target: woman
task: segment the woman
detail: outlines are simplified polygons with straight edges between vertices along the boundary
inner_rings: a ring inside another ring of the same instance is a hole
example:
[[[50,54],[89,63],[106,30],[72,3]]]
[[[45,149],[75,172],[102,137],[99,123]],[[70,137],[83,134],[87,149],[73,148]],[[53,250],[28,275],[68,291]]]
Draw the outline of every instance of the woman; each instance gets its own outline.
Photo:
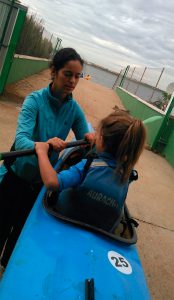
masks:
[[[73,48],[64,48],[55,54],[51,66],[52,83],[47,87],[34,92],[26,97],[19,115],[14,147],[15,150],[28,149],[33,149],[36,142],[46,142],[51,145],[53,149],[50,160],[52,166],[56,163],[58,156],[57,152],[65,148],[66,144],[65,140],[71,128],[75,135],[76,139],[82,139],[85,137],[91,143],[95,135],[88,133],[88,128],[84,114],[80,107],[72,97],[72,93],[78,82],[83,66],[83,61],[78,53]],[[33,155],[34,156],[19,158],[10,166],[5,163],[0,167],[0,255],[7,239],[6,246],[1,261],[2,266],[6,266],[9,258],[22,228],[39,192],[42,185],[42,181],[40,175],[37,157]]]
[[[48,157],[48,143],[36,143],[36,150],[38,157],[40,170],[42,179],[45,185],[48,190],[58,190],[60,193],[57,205],[59,211],[69,217],[72,217],[84,222],[108,231],[113,231],[120,218],[123,206],[127,195],[131,172],[139,157],[143,150],[146,137],[146,132],[142,121],[132,118],[127,112],[117,109],[116,111],[105,118],[101,121],[96,134],[96,147],[98,158],[94,159],[90,167],[86,170],[86,159],[82,161],[68,170],[65,170],[57,174],[50,164]],[[72,187],[75,189],[67,190]]]

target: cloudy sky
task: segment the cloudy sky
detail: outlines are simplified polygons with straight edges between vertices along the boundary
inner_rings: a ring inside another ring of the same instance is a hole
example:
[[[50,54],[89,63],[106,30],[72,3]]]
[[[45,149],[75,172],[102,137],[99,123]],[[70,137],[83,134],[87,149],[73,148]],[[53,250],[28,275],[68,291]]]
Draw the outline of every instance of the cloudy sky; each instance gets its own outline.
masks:
[[[64,47],[68,46],[73,47],[87,60],[117,71],[123,66],[128,65],[159,67],[170,67],[174,68],[174,20],[173,16],[174,10],[174,2],[171,0],[122,0],[120,1],[112,0],[21,0],[22,4],[29,6],[29,11],[37,13],[37,17],[44,19],[44,24],[47,30],[62,39],[62,44]]]

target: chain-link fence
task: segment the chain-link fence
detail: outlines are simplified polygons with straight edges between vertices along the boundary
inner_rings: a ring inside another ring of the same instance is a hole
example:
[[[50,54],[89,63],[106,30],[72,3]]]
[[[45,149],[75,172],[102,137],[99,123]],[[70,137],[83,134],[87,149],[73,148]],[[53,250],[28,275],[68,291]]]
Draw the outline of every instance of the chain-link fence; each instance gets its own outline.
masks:
[[[125,74],[125,69],[123,70],[118,82],[116,86],[120,85],[125,89],[131,93],[148,102],[163,110],[165,110],[170,99],[171,95],[174,90],[174,70],[167,68],[155,68],[145,67],[141,68],[137,67],[131,67],[127,66],[127,73],[124,78],[123,77],[124,72]],[[120,82],[123,78],[123,83],[121,85]]]
[[[126,69],[125,67],[122,67],[119,72],[115,79],[114,84],[113,83],[112,89],[114,89],[118,86],[121,86],[121,83],[124,78],[124,76]]]

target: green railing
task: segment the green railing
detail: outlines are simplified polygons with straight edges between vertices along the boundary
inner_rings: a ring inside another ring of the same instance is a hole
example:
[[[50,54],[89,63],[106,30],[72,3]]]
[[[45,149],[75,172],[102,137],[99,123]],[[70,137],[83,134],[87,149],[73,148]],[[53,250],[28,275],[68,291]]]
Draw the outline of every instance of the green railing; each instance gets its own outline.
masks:
[[[116,91],[126,109],[130,111],[133,116],[142,120],[143,120],[147,129],[147,141],[149,145],[152,149],[157,151],[164,155],[173,167],[174,165],[174,118],[170,116],[172,110],[174,105],[174,96],[172,99],[169,105],[168,104],[167,112],[165,112],[144,101],[120,87],[117,87]]]
[[[12,63],[12,64],[7,81],[7,84],[13,83],[26,77],[30,76],[43,70],[48,68],[49,66],[49,60],[32,57],[16,55],[15,56]]]

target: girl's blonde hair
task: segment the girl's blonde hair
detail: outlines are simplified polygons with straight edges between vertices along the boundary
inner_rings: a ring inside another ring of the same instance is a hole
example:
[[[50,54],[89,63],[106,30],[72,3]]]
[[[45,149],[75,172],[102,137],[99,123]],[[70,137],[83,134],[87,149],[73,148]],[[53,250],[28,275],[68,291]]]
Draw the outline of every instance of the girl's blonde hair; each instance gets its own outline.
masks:
[[[99,128],[103,139],[103,143],[105,151],[113,155],[117,162],[116,172],[121,175],[121,183],[126,182],[129,178],[131,171],[138,160],[140,155],[142,152],[145,144],[146,136],[146,131],[144,126],[141,120],[136,119],[129,115],[129,113],[120,109],[116,109],[115,111],[101,121]]]

